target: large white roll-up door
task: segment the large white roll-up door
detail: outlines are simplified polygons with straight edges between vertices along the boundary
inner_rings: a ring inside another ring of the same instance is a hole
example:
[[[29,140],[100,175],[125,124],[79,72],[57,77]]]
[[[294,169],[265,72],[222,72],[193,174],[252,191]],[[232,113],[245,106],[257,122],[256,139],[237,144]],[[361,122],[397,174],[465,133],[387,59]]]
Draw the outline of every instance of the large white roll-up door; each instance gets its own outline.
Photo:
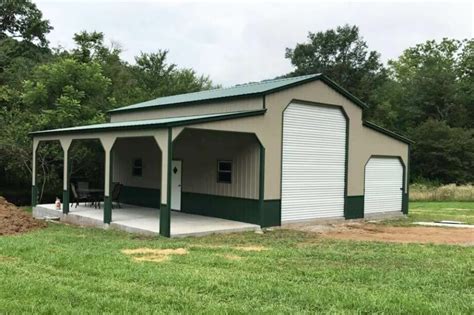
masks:
[[[368,162],[365,169],[365,182],[364,205],[364,213],[368,214],[393,211],[402,211],[403,166],[398,158],[372,157]]]
[[[282,198],[281,205],[282,211],[281,218],[283,222],[320,218],[339,217],[344,217],[345,171],[346,145],[346,119],[340,109],[335,107],[291,103],[284,112],[283,127],[282,172]]]

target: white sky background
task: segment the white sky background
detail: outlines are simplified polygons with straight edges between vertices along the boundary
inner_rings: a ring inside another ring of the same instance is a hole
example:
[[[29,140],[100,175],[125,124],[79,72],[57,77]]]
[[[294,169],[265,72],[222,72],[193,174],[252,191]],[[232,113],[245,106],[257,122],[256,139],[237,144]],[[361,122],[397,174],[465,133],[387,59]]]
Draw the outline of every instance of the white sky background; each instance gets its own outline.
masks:
[[[66,1],[37,0],[35,2],[54,28],[48,37],[52,46],[73,47],[73,34],[82,30],[104,32],[107,43],[118,42],[124,50],[122,57],[131,63],[140,52],[154,52],[160,49],[169,49],[169,61],[175,63],[180,67],[191,67],[201,74],[209,75],[214,82],[225,86],[271,78],[292,71],[290,61],[284,58],[286,47],[293,48],[296,43],[305,41],[308,31],[323,31],[347,23],[359,26],[360,32],[367,42],[370,50],[377,50],[385,61],[398,57],[404,49],[430,39],[455,38],[460,39],[473,37],[474,6],[472,1],[429,2],[425,1],[266,1],[151,1],[70,0]]]

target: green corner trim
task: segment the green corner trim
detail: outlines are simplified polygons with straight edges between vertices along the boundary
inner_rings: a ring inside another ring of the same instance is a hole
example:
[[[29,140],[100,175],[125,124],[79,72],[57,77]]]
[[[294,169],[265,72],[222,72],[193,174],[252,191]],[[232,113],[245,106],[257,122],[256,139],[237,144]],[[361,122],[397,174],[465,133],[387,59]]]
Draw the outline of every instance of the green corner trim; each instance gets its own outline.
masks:
[[[165,237],[170,237],[170,210],[167,204],[161,204],[160,209],[160,227],[159,234]]]
[[[104,223],[106,224],[110,224],[112,220],[112,200],[110,196],[104,196],[104,213],[103,211],[104,217]]]
[[[264,227],[266,212],[265,214],[264,201],[264,193],[265,161],[265,149],[261,143],[260,146],[260,150],[259,171],[259,201],[258,205],[260,216],[260,220],[259,220],[261,227]]]
[[[402,200],[402,213],[406,215],[408,215],[409,202],[408,193],[403,193]]]
[[[69,212],[70,200],[69,195],[69,191],[67,190],[63,190],[63,212],[64,214],[68,214]]]
[[[32,185],[31,203],[32,207],[35,207],[37,205],[38,199],[38,191],[36,186],[34,185]]]
[[[361,195],[357,196],[347,196],[346,199],[344,213],[345,219],[351,219],[364,218],[364,195]]]
[[[281,225],[281,200],[277,199],[275,200],[265,200],[264,203],[264,219],[260,226],[264,227],[279,226]]]

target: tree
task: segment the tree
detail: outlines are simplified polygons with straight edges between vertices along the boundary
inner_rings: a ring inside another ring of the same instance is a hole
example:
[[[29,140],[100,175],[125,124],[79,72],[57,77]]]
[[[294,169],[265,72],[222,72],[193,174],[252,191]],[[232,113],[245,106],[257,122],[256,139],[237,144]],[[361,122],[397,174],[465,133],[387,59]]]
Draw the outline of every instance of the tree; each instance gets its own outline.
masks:
[[[415,127],[429,119],[444,121],[451,127],[467,127],[472,128],[474,119],[473,111],[474,97],[474,40],[466,40],[462,41],[444,38],[441,42],[429,41],[408,49],[396,60],[389,61],[389,67],[391,82],[389,88],[392,92],[381,97],[392,104],[393,110],[398,113],[395,124],[400,131]]]
[[[43,129],[64,127],[105,121],[104,113],[111,108],[108,98],[110,79],[103,75],[101,66],[96,62],[82,63],[70,58],[61,58],[54,62],[38,66],[33,72],[29,80],[24,81],[22,97],[23,106],[39,116],[41,126],[35,126]]]
[[[474,182],[474,129],[458,128],[449,127],[446,122],[430,119],[412,130],[411,136],[415,142],[411,156],[412,168],[412,174],[415,179],[420,178],[433,180],[435,179],[443,183],[465,183]]]
[[[139,85],[145,92],[149,99],[164,96],[172,95],[209,89],[213,87],[212,82],[207,76],[198,76],[194,70],[190,69],[178,69],[176,64],[167,62],[168,50],[160,50],[156,53],[142,53],[135,58],[136,64],[133,68]]]
[[[287,48],[285,58],[290,59],[292,64],[296,69],[286,76],[293,76],[317,73],[323,73],[362,100],[369,103],[372,101],[371,93],[385,81],[386,75],[384,68],[380,60],[380,55],[375,51],[369,51],[367,44],[359,33],[359,28],[355,26],[344,25],[338,27],[334,30],[330,30],[315,33],[309,32],[307,43],[298,43],[294,49]]]
[[[48,20],[43,20],[42,16],[42,12],[38,9],[36,5],[29,0],[4,0],[0,2],[0,40],[8,37],[13,38],[17,38],[29,42],[38,44],[39,46],[46,47],[48,43],[46,36],[52,29]]]

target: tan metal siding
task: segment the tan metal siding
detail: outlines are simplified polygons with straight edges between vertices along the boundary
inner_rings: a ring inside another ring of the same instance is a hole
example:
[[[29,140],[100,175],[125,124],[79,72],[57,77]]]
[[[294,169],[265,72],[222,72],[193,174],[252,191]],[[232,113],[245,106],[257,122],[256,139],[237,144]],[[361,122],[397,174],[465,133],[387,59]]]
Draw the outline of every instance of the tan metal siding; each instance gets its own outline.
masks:
[[[148,138],[130,138],[118,139],[114,145],[113,156],[113,182],[119,182],[127,186],[159,189],[161,185],[161,153],[154,139],[150,137]],[[132,164],[134,158],[141,158],[143,163],[143,172],[142,176],[132,176]]]
[[[259,151],[259,146],[254,137],[250,135],[246,135],[232,134],[228,133],[214,137],[216,133],[203,130],[185,130],[183,134],[175,140],[174,151],[174,158],[183,160],[183,179],[182,186],[183,192],[188,192],[245,198],[258,199]],[[232,160],[233,164],[232,177],[232,183],[217,183],[217,160]],[[201,139],[208,139],[201,142]]]
[[[165,106],[158,108],[140,111],[134,111],[119,113],[119,112],[111,114],[111,122],[119,122],[141,120],[153,119],[184,116],[231,112],[246,110],[254,110],[263,108],[263,100],[262,96],[257,98],[243,99],[224,102],[220,102],[203,104],[187,105]]]
[[[263,116],[242,118],[233,120],[204,123],[193,125],[193,127],[215,130],[223,130],[241,132],[253,132],[266,148],[265,163],[265,199],[280,199],[281,160],[282,114],[285,107],[294,99],[338,105],[343,107],[349,118],[349,147],[348,170],[348,195],[363,195],[365,164],[372,155],[387,155],[400,156],[406,166],[408,159],[408,145],[362,125],[362,109],[320,81],[315,81],[278,92],[266,96],[267,113]],[[183,127],[174,127],[173,132],[174,137],[178,135]],[[197,105],[195,109],[199,109],[201,105]]]
[[[282,121],[282,113],[285,107],[294,99],[342,106],[349,118],[349,146],[348,169],[348,195],[363,195],[365,165],[371,155],[391,155],[401,157],[407,166],[408,154],[408,145],[362,125],[362,109],[321,81],[316,81],[278,92],[267,96],[266,103],[268,110],[265,116],[265,129],[262,134],[267,151],[266,160],[265,197],[279,195],[279,187],[281,172],[281,154],[274,154],[281,151],[281,134],[274,131],[281,129]]]

